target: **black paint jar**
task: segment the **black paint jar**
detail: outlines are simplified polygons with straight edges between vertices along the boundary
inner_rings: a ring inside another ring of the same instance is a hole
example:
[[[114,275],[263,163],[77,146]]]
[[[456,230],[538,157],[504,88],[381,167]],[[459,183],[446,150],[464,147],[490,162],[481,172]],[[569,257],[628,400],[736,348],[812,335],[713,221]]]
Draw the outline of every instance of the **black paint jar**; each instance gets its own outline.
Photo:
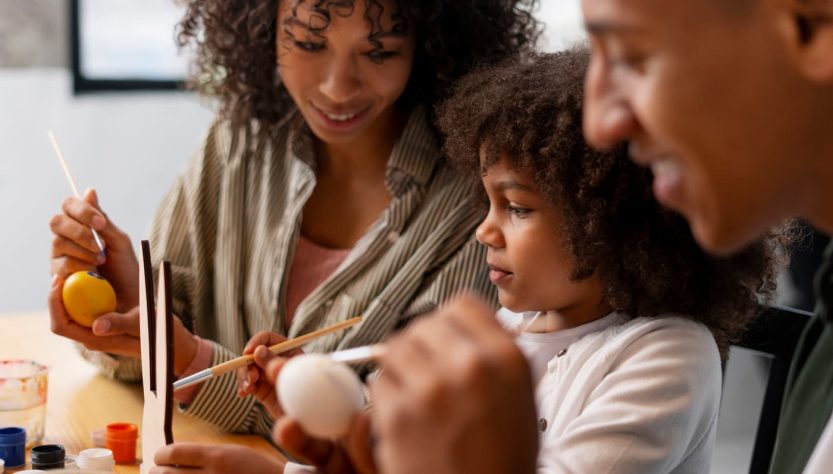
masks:
[[[65,449],[62,445],[53,444],[49,445],[43,445],[32,448],[31,453],[31,461],[32,469],[38,469],[42,470],[53,469],[60,469],[64,468],[65,462]]]

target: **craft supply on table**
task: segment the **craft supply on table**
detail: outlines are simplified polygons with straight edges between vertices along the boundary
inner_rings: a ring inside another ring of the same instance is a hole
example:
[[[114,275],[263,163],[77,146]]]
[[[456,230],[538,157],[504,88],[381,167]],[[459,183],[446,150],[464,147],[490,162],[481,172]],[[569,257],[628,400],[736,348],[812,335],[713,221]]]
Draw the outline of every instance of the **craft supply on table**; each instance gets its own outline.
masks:
[[[50,469],[61,469],[65,467],[65,460],[66,454],[65,449],[62,445],[52,444],[47,444],[33,447],[30,453],[30,461],[33,469],[49,470]]]
[[[296,419],[306,433],[312,436],[327,439],[335,439],[347,433],[353,415],[363,407],[365,402],[362,385],[356,373],[344,364],[332,360],[325,354],[304,354],[292,358],[282,367],[276,386],[278,398],[285,413],[292,418]]]
[[[106,448],[112,451],[114,459],[116,464],[133,464],[136,460],[136,446],[138,435],[138,427],[130,423],[111,423],[107,425],[105,440]]]
[[[68,165],[53,134],[52,130],[48,130],[48,136],[61,165],[67,179],[73,191],[76,198],[82,199],[72,174],[69,169]],[[91,228],[92,235],[100,251],[104,254],[104,244],[96,230]]]
[[[116,297],[113,288],[104,278],[93,272],[75,272],[66,280],[62,293],[62,298],[67,312],[72,319],[84,326],[91,327],[94,320],[100,315],[115,311],[116,307]],[[49,130],[48,135],[62,168],[76,198],[80,200],[82,199],[66,161],[51,130]],[[90,227],[93,238],[102,255],[106,254],[104,244],[96,230]]]
[[[26,435],[26,431],[20,427],[6,427],[0,429],[0,458],[5,459],[5,468],[15,468],[25,465]]]
[[[32,446],[43,438],[47,396],[48,368],[33,361],[23,360],[1,360],[0,365],[0,427],[7,426],[20,426],[26,431],[27,441],[27,448]]]
[[[98,428],[91,431],[90,441],[93,447],[100,448],[106,448],[106,429],[102,428]]]
[[[65,458],[65,461],[64,470],[70,471],[74,471],[77,470],[77,456],[75,455],[67,454]]]
[[[110,449],[96,448],[92,448],[81,451],[78,456],[77,465],[79,469],[83,469],[97,471],[104,471],[109,472],[113,470],[115,463],[113,453]]]
[[[173,389],[178,390],[197,383],[201,383],[211,378],[246,366],[254,361],[253,355],[245,355],[229,361],[225,362],[183,378],[174,382]],[[350,319],[274,345],[267,348],[271,354],[277,355],[302,346],[318,338],[328,334],[344,330],[362,321],[362,316]]]

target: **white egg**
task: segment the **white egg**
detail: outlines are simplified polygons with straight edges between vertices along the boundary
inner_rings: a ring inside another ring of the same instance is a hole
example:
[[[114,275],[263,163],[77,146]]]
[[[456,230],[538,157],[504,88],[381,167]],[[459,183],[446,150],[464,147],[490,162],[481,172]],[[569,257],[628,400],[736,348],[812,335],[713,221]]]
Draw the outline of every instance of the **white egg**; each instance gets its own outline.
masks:
[[[356,373],[344,364],[332,361],[327,356],[318,354],[305,354],[291,358],[281,370],[276,388],[281,407],[287,415],[297,420],[306,433],[315,437],[327,439],[337,438],[346,434],[352,417],[364,404],[364,396],[361,383]]]

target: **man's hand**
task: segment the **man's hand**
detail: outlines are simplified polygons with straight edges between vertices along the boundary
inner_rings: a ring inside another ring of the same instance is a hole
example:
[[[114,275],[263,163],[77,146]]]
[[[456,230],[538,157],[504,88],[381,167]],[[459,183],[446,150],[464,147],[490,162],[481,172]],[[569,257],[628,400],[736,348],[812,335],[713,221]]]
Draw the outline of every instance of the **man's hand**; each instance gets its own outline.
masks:
[[[513,335],[504,330],[486,305],[471,297],[461,297],[445,305],[434,315],[425,317],[388,343],[388,352],[378,360],[383,375],[371,385],[373,428],[378,440],[375,452],[379,470],[387,474],[508,473],[531,473],[535,471],[538,441],[532,379],[527,361],[515,344]]]
[[[354,417],[347,435],[343,438],[335,441],[322,440],[309,437],[295,420],[285,417],[279,420],[273,430],[273,441],[295,457],[310,465],[315,466],[319,472],[330,474],[376,474],[376,469],[371,450],[370,422],[366,414],[362,412]]]

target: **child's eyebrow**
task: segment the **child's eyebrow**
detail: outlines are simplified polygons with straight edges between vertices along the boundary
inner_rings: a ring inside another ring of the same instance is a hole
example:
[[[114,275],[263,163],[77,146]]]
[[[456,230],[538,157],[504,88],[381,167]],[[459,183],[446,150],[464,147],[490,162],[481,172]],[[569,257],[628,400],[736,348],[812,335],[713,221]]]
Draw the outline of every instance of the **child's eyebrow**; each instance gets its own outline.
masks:
[[[522,191],[530,192],[534,192],[534,189],[522,183],[516,181],[510,180],[503,180],[496,184],[497,189],[502,190],[509,190],[507,189]]]

